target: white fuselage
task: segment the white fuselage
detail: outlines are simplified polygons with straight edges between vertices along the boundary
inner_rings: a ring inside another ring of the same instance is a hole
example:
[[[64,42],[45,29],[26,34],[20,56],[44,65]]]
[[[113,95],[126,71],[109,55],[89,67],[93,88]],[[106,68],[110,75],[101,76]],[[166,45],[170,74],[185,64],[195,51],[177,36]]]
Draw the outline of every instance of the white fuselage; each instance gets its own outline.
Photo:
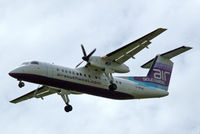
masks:
[[[109,84],[110,84],[108,79],[104,73],[103,71],[99,70],[89,67],[85,67],[74,69],[69,68],[52,64],[50,64],[42,62],[28,62],[14,70],[9,73],[14,75],[11,76],[21,81],[26,81],[38,84],[40,84],[57,88],[61,88],[69,91],[70,93],[75,94],[79,94],[83,93],[104,97],[114,99],[132,99],[147,98],[151,98],[167,96],[168,92],[157,88],[153,88],[142,86],[130,80],[118,77],[114,77],[114,82],[117,86],[117,90],[111,92],[108,88]]]

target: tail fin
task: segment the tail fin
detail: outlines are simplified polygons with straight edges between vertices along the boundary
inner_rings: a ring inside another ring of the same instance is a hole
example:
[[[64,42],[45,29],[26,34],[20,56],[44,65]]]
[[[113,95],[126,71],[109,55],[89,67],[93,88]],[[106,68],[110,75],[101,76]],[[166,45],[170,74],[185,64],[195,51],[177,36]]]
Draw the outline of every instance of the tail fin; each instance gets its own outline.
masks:
[[[191,47],[187,47],[183,46],[184,47],[181,47],[160,55],[158,55],[153,59],[141,66],[144,68],[148,68],[150,67],[150,69],[146,77],[133,77],[134,81],[138,82],[142,83],[141,82],[147,86],[150,86],[155,88],[159,88],[167,91],[168,89],[169,84],[173,67],[173,63],[170,59],[190,49],[191,49]],[[151,67],[149,66],[151,65]]]
[[[154,60],[154,65],[153,63],[146,77],[146,81],[153,83],[158,85],[159,88],[166,90],[168,90],[168,88],[170,80],[173,67],[173,63],[172,61],[168,59],[163,57],[163,56],[158,55]]]

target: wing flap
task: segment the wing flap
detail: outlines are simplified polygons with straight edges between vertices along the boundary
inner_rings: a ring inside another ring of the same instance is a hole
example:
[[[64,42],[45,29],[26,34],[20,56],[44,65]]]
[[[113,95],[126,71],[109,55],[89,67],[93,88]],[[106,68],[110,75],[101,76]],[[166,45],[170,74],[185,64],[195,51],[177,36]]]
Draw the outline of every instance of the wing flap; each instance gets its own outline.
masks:
[[[150,41],[144,44],[145,45],[140,45],[134,49],[124,55],[122,55],[124,56],[119,58],[119,60],[118,58],[116,62],[120,63],[124,63],[126,61],[131,57],[134,58],[135,53],[136,54],[146,47],[148,47],[149,43],[150,44],[152,43]]]
[[[144,48],[147,47],[148,47],[149,44],[151,44],[150,40],[151,40],[163,32],[167,30],[168,29],[160,28],[157,29],[150,33],[130,43],[110,53],[105,56],[102,57],[105,58],[110,61],[115,61],[121,64],[128,60],[128,59],[132,57]]]
[[[20,102],[23,101],[36,97],[34,98],[42,98],[49,95],[59,92],[59,90],[57,89],[52,88],[45,86],[43,86],[26,94],[15,99],[10,101],[11,103],[15,103],[15,104]]]
[[[191,49],[193,49],[191,47],[183,46],[175,49],[162,54],[160,55],[168,59],[170,59],[182,53]],[[151,68],[152,62],[153,64],[154,59],[151,59],[151,60],[147,62],[140,67],[144,68]]]

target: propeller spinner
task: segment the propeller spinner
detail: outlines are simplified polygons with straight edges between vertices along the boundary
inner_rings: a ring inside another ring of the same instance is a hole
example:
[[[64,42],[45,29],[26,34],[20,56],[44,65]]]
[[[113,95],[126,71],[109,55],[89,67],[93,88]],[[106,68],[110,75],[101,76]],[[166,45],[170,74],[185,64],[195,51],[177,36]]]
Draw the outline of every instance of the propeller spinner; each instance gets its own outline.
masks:
[[[91,52],[87,55],[87,54],[83,45],[81,44],[82,51],[83,53],[83,58],[82,56],[83,61],[80,62],[76,67],[76,68],[82,64],[84,60],[85,61],[88,63],[89,63],[89,60],[92,55],[93,55],[96,50],[96,48]]]

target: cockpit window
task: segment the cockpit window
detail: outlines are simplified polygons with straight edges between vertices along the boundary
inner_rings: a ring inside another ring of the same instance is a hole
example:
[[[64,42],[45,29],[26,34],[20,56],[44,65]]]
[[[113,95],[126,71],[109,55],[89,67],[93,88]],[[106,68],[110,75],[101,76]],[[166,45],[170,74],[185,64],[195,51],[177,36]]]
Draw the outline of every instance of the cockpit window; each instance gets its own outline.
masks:
[[[22,63],[22,65],[28,65],[29,63],[30,62],[26,62]]]
[[[39,62],[35,61],[32,61],[31,64],[39,65]]]

